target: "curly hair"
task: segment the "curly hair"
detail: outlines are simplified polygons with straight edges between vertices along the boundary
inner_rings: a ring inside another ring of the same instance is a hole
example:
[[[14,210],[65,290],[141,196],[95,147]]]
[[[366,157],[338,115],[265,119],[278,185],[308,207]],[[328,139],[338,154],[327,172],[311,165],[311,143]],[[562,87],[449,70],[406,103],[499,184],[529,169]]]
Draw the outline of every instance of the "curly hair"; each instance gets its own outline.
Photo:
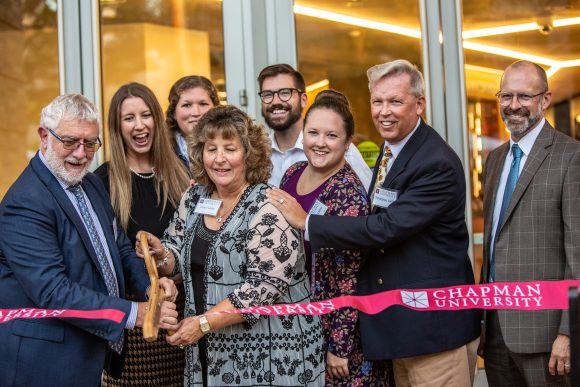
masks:
[[[272,169],[270,140],[262,125],[255,124],[248,115],[235,106],[228,105],[215,107],[206,113],[199,121],[196,132],[188,136],[188,146],[191,163],[192,178],[198,183],[207,187],[209,191],[214,191],[216,187],[205,169],[203,161],[203,153],[206,142],[219,136],[226,139],[238,138],[244,147],[245,155],[245,179],[250,184],[265,182],[270,178]]]

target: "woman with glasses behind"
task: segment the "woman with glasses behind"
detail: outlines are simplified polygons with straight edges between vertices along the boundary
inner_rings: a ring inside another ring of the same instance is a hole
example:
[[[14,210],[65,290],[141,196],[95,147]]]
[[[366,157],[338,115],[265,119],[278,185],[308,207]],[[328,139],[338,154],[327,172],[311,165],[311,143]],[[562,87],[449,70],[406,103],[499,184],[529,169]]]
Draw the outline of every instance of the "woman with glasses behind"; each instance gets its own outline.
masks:
[[[116,92],[111,101],[108,117],[110,152],[110,160],[99,167],[94,173],[100,176],[109,192],[119,227],[125,230],[131,241],[135,245],[137,230],[144,230],[161,237],[190,181],[188,175],[182,164],[172,151],[169,134],[164,124],[164,118],[162,110],[152,91],[144,85],[137,83],[130,83],[123,86]],[[143,340],[141,328],[129,331],[125,367],[121,377],[117,381],[105,373],[102,386],[146,385],[169,386],[183,385],[184,356],[182,351],[167,344],[163,331],[156,342],[148,343]]]

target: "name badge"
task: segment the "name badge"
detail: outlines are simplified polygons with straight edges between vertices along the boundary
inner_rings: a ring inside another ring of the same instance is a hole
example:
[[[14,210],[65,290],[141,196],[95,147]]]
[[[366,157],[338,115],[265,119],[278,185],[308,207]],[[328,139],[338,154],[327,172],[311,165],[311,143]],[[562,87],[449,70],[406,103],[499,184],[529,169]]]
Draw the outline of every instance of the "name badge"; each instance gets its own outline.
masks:
[[[374,191],[374,195],[372,204],[373,208],[375,206],[383,208],[387,208],[397,199],[398,195],[398,191],[384,188],[376,187]]]
[[[215,199],[201,198],[198,202],[193,212],[205,215],[216,216],[219,209],[223,201]]]
[[[328,208],[327,206],[318,200],[316,200],[309,212],[309,214],[316,215],[324,215],[326,212]]]

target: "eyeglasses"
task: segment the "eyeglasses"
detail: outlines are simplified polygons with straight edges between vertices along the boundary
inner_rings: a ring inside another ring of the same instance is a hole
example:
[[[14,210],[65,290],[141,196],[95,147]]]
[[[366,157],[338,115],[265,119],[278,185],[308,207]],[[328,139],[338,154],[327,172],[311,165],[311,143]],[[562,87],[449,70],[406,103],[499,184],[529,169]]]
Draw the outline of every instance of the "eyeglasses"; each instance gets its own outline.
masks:
[[[514,96],[516,97],[520,105],[525,106],[529,106],[534,98],[541,95],[546,94],[547,90],[534,95],[526,94],[516,94],[504,92],[499,91],[496,95],[499,100],[500,106],[506,106],[510,105],[513,100]]]
[[[303,91],[299,89],[293,88],[283,88],[276,91],[265,90],[259,93],[258,93],[263,103],[270,104],[273,100],[275,95],[277,94],[279,98],[282,102],[286,102],[291,99],[293,91],[295,91],[298,93],[303,93]]]
[[[83,145],[85,152],[90,153],[94,153],[99,149],[102,144],[99,138],[95,141],[86,141],[82,142],[78,140],[74,139],[66,138],[62,138],[53,131],[53,130],[46,128],[50,134],[51,134],[58,140],[63,144],[64,149],[69,150],[74,150],[78,149],[80,145]]]

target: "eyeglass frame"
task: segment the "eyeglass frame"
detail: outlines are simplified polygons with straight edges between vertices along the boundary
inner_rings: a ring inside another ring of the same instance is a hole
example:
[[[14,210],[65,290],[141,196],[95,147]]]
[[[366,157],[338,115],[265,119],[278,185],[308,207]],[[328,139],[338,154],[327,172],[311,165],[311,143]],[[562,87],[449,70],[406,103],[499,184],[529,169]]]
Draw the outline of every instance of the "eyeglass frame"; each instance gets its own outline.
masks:
[[[99,150],[102,145],[102,143],[99,137],[97,137],[96,141],[85,141],[81,142],[80,140],[65,140],[57,134],[50,128],[44,128],[59,141],[63,144],[64,149],[73,151],[77,149],[82,145],[84,148],[85,152],[90,153],[95,153]],[[73,141],[73,144],[76,144],[73,149],[65,144],[65,141]],[[86,143],[94,145],[94,149],[90,149],[86,147]]]
[[[532,95],[530,95],[525,93],[519,94],[521,93],[503,93],[502,91],[498,91],[495,96],[498,98],[498,103],[499,101],[500,106],[509,106],[513,101],[514,97],[516,97],[518,102],[521,106],[530,106],[532,102],[533,99],[548,92],[550,90],[545,90],[545,91]],[[507,95],[511,94],[511,96],[510,100],[506,104],[502,104],[501,100],[501,96],[502,94],[506,94]],[[521,96],[525,96],[530,98],[529,102],[523,103],[520,99]]]
[[[271,90],[264,90],[258,93],[260,97],[262,102],[266,104],[271,104],[273,101],[275,96],[277,95],[280,100],[280,101],[285,102],[289,101],[292,97],[294,91],[298,92],[300,94],[304,93],[304,91],[300,89],[296,88],[281,88],[275,91]],[[289,98],[284,100],[279,93],[284,90],[290,90],[290,93]],[[265,97],[262,95],[265,93],[272,93],[271,100],[269,101],[264,101]]]

